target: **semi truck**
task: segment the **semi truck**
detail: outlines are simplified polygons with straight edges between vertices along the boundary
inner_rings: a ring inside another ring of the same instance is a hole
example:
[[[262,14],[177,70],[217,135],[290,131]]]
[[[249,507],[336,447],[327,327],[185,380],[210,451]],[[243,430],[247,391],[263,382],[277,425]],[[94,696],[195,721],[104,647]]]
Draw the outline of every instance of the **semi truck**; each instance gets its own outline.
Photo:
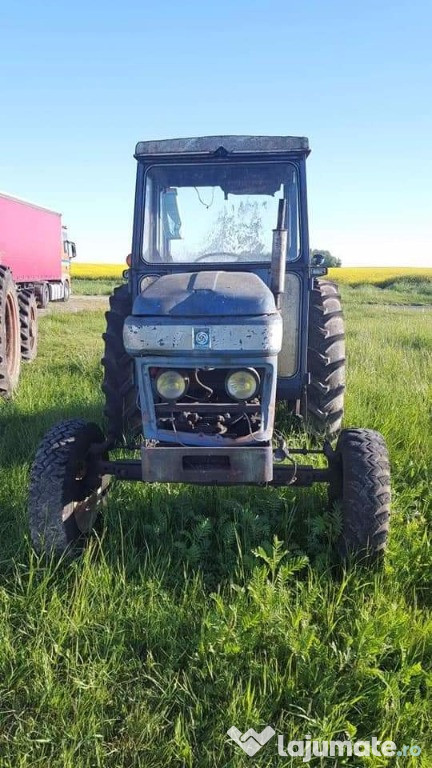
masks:
[[[10,397],[18,384],[21,359],[31,361],[37,355],[37,308],[45,308],[49,302],[58,300],[67,301],[71,294],[70,262],[76,255],[76,244],[68,239],[67,229],[62,225],[61,214],[40,206],[0,192],[0,396]]]

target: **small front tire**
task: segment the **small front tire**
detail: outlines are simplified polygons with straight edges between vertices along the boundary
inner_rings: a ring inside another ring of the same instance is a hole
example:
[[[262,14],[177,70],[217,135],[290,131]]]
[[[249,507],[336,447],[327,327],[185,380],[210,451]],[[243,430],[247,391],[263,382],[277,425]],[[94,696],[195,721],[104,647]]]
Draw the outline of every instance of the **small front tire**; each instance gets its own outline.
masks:
[[[51,428],[40,443],[31,471],[28,512],[30,532],[33,545],[37,552],[59,556],[66,552],[73,555],[80,554],[84,547],[86,538],[92,530],[100,505],[101,497],[107,485],[105,479],[98,475],[95,466],[95,460],[90,451],[91,445],[104,442],[104,436],[96,424],[77,419],[62,422]]]
[[[331,505],[337,504],[342,512],[342,528],[338,543],[338,551],[343,560],[351,555],[358,559],[366,558],[368,562],[377,560],[382,554],[387,544],[389,530],[391,493],[390,484],[390,467],[388,453],[385,441],[381,433],[368,429],[343,429],[338,439],[334,456],[331,462],[333,476],[329,488],[329,500]]]

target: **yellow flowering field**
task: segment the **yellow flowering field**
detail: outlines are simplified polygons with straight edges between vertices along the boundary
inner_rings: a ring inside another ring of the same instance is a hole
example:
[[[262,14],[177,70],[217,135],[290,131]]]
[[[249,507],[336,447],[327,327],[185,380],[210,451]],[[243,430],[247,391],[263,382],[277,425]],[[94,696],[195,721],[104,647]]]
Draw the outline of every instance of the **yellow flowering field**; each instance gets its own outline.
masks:
[[[340,283],[354,285],[363,283],[372,284],[378,284],[396,279],[414,276],[432,279],[432,268],[400,267],[342,267],[329,269],[329,276]],[[118,264],[86,263],[72,263],[72,276],[76,278],[97,279],[121,279],[122,273],[126,267],[126,263]]]
[[[122,273],[127,267],[126,263],[116,264],[90,263],[77,263],[73,262],[71,266],[71,271],[72,277],[78,278],[95,279],[120,278],[122,277]]]
[[[395,279],[400,280],[404,278],[419,277],[432,280],[432,268],[422,267],[342,267],[329,269],[329,276],[336,281],[342,284],[348,284],[352,285],[363,284],[380,284],[384,282],[390,282]]]

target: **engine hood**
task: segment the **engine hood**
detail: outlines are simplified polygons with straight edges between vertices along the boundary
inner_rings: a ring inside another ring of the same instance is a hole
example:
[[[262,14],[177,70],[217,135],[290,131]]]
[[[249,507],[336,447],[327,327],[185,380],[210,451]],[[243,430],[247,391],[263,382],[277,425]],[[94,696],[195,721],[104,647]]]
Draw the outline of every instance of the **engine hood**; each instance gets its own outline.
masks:
[[[158,278],[149,283],[136,298],[133,305],[133,316],[195,317],[252,316],[268,315],[277,312],[273,295],[268,287],[258,276],[250,272],[200,271],[194,272],[169,274]]]

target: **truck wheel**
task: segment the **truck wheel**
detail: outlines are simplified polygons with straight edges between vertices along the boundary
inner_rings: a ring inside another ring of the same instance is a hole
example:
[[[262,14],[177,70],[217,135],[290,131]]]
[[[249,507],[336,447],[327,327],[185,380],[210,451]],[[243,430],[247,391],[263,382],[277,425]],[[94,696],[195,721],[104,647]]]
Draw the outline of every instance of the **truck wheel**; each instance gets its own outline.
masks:
[[[48,283],[43,283],[36,287],[36,299],[38,308],[44,309],[48,306],[50,298],[49,287]]]
[[[11,396],[18,383],[20,371],[21,352],[20,343],[20,320],[17,291],[10,269],[0,266],[0,395],[7,398]]]
[[[36,299],[33,291],[27,290],[21,290],[18,295],[20,321],[21,353],[21,358],[27,361],[31,361],[35,359],[37,355],[38,331],[37,308]]]
[[[70,281],[66,280],[64,282],[64,289],[62,301],[65,302],[67,302],[69,300],[70,296],[70,287],[69,282]]]
[[[79,554],[84,548],[86,536],[91,532],[99,509],[102,495],[105,490],[103,480],[94,469],[89,451],[91,444],[104,442],[104,436],[97,425],[83,420],[70,420],[59,423],[50,429],[40,443],[31,469],[28,512],[31,538],[35,550],[40,553],[60,555],[66,552],[72,555]]]
[[[344,429],[339,436],[332,465],[333,470],[333,478],[329,486],[329,501],[331,505],[339,504],[342,514],[342,529],[338,543],[339,554],[344,558],[351,554],[355,556],[367,557],[369,561],[377,559],[386,547],[388,537],[391,493],[390,488],[390,469],[388,453],[385,441],[381,433],[368,429]]]
[[[300,412],[312,434],[334,437],[340,432],[344,410],[345,372],[345,340],[344,325],[340,297],[336,284],[328,280],[315,280],[310,299],[307,368],[311,375],[311,379],[301,403]]]
[[[105,404],[104,413],[106,418],[108,435],[118,441],[124,440],[126,436],[134,437],[141,433],[141,413],[137,403],[138,392],[135,383],[134,361],[125,351],[123,343],[123,327],[124,321],[131,311],[131,299],[126,284],[115,288],[113,293],[110,297],[110,309],[106,314],[107,326],[103,337],[105,344],[104,356],[101,361],[104,369],[104,375],[102,387],[105,397]]]

